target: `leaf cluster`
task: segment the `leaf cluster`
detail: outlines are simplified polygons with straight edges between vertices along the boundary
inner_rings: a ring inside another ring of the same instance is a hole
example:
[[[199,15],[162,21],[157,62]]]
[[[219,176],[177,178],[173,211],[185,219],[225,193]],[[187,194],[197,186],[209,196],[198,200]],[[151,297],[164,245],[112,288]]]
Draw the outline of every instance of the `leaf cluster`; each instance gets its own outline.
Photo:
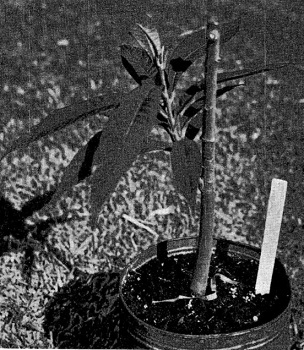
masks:
[[[122,63],[127,71],[138,85],[135,89],[121,96],[106,93],[86,101],[56,110],[34,127],[30,133],[23,134],[8,147],[2,158],[14,150],[27,147],[31,143],[66,127],[71,124],[95,114],[101,113],[109,117],[107,124],[98,131],[77,153],[67,167],[61,180],[47,204],[52,204],[74,185],[90,177],[91,187],[92,218],[95,223],[102,205],[115,188],[120,178],[129,168],[139,154],[159,150],[170,152],[174,184],[178,191],[184,195],[193,210],[195,207],[196,191],[202,171],[203,154],[198,146],[204,132],[206,82],[204,78],[177,94],[178,84],[182,76],[194,62],[205,57],[206,41],[206,28],[202,27],[181,36],[176,46],[169,52],[162,44],[158,31],[139,24],[130,34],[135,43],[120,45]],[[238,80],[273,69],[279,68],[285,64],[273,64],[266,66],[255,66],[249,69],[222,72],[218,74],[218,85],[217,96],[219,97],[242,85]],[[238,31],[238,20],[220,26],[221,43],[225,45]],[[161,127],[170,135],[171,145],[153,141],[149,135],[154,127]]]

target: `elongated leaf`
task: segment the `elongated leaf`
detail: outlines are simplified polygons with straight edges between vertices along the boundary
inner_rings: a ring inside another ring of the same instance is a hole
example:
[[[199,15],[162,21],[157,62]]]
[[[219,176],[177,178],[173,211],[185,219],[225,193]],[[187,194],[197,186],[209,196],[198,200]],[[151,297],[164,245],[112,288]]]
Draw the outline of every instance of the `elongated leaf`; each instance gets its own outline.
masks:
[[[161,95],[161,88],[147,84],[144,84],[133,91],[129,98],[125,99],[117,110],[114,116],[109,120],[110,124],[107,127],[105,135],[101,140],[100,144],[94,158],[94,163],[98,166],[92,177],[91,202],[92,202],[92,219],[95,224],[99,210],[109,194],[113,192],[117,183],[125,171],[127,171],[143,148],[146,140],[153,126],[157,121],[156,116],[159,109],[159,103]]]
[[[260,64],[253,67],[239,70],[236,70],[219,73],[217,83],[225,83],[234,80],[241,79],[257,75],[262,73],[279,69],[283,68],[289,65],[288,61],[279,63],[269,64],[264,67]],[[203,91],[205,88],[205,81],[203,78],[202,80],[190,86],[185,92],[185,96],[192,97],[197,93]]]
[[[69,164],[66,168],[59,185],[58,186],[55,193],[52,198],[48,204],[50,206],[54,205],[60,198],[64,193],[69,193],[72,189],[72,187],[87,177],[91,175],[92,171],[94,155],[98,148],[103,131],[99,131],[91,138],[87,144],[78,151]]]
[[[185,36],[175,48],[171,54],[168,59],[169,65],[167,69],[168,79],[171,90],[173,90],[176,84],[182,73],[186,71],[195,60],[204,54],[205,50],[206,40],[206,28],[204,27],[194,31],[190,34]]]
[[[196,199],[196,195],[198,184],[199,178],[201,174],[202,168],[202,159],[198,146],[194,141],[186,139],[181,140],[173,143],[171,155],[171,160],[173,175],[173,182],[176,188],[187,200],[193,211],[195,209]]]
[[[124,44],[126,45],[121,45],[121,55],[123,64],[126,69],[133,78],[140,85],[142,81],[149,78],[153,78],[157,75],[158,71],[153,61],[147,52],[147,51],[141,48],[128,45]]]
[[[199,58],[205,56],[206,40],[206,29],[207,28],[203,27],[193,31],[187,35],[183,36],[182,40],[179,43],[172,52],[168,60],[170,64],[167,69],[168,79],[171,91],[173,90],[177,83],[181,75]],[[224,23],[222,27],[220,27],[221,38],[221,42],[224,43],[228,41],[238,32],[239,28],[239,21],[234,20],[234,21],[228,23]]]
[[[228,85],[223,87],[219,89],[217,89],[217,98],[222,96],[227,93],[233,90],[238,87],[243,86],[244,86],[244,83],[236,83],[238,84]]]
[[[181,121],[182,125],[186,125],[183,127],[187,127],[185,135],[187,139],[193,140],[199,131],[203,124],[201,118],[204,118],[203,117],[202,113],[201,113],[205,103],[205,100],[204,95],[203,97],[199,99],[188,108],[185,112],[181,119]],[[244,85],[242,84],[236,84],[234,85],[226,86],[217,90],[217,97],[219,97],[235,88]],[[187,126],[185,123],[190,119],[191,119],[191,124],[190,122]]]
[[[190,140],[194,140],[196,136],[200,130],[200,128],[198,127],[193,126],[195,125],[189,124],[185,134],[186,138]]]
[[[161,43],[159,35],[157,30],[155,29],[150,29],[143,26],[139,24],[137,24],[138,28],[144,33],[148,42],[152,53],[153,53],[153,57],[155,58],[159,56],[161,52]]]
[[[137,27],[136,27],[131,31],[130,30],[129,35],[133,38],[137,45],[147,52],[153,57],[153,51],[151,51],[151,47],[148,42],[147,39],[146,34],[141,30]]]
[[[13,151],[21,148],[25,148],[29,146],[29,144],[55,132],[62,129],[71,124],[87,117],[101,112],[105,112],[117,108],[119,104],[116,94],[106,94],[108,95],[98,96],[89,100],[81,102],[59,109],[58,109],[51,113],[38,124],[32,128],[31,133],[25,133],[16,140],[9,146],[0,160]]]
[[[289,62],[280,62],[266,65],[266,66],[261,68],[261,65],[251,68],[220,73],[218,75],[218,83],[223,83],[234,80],[241,79],[260,74],[265,72],[283,68],[289,65]],[[205,84],[204,80],[191,86],[185,91],[181,98],[183,105],[185,105],[196,94],[202,92],[205,88]],[[200,129],[194,125],[190,124],[189,125],[186,133],[186,137],[193,140]],[[218,90],[221,95],[242,84],[237,84],[230,86],[224,87]],[[194,109],[192,105],[187,112],[189,118],[199,112],[198,108]],[[179,107],[179,111],[181,111],[183,107]],[[202,101],[200,98],[197,102]]]
[[[202,97],[199,98],[185,110],[185,112],[182,118],[185,121],[194,116],[200,111],[202,110],[205,104],[205,96],[206,95],[202,94]],[[241,83],[238,84],[230,85],[224,87],[217,90],[217,97],[219,97],[227,93],[240,86],[245,85]]]
[[[225,83],[234,80],[246,78],[252,76],[266,72],[282,68],[288,65],[285,61],[280,63],[270,64],[265,67],[257,66],[251,68],[220,73],[218,75],[218,83]],[[201,79],[201,81],[190,86],[181,96],[179,100],[179,106],[177,112],[180,113],[186,104],[190,102],[191,98],[196,95],[201,94],[196,97],[197,101],[195,102],[196,106],[191,106],[187,112],[190,117],[194,115],[198,110],[198,109],[203,107],[203,99],[205,88],[205,81]],[[218,90],[217,96],[218,97],[231,90],[243,84],[241,83],[233,85],[224,87]]]
[[[102,131],[99,131],[90,139],[85,149],[85,156],[78,173],[78,179],[77,183],[83,180],[92,174],[92,169],[94,156],[99,146],[100,141],[102,133]]]
[[[252,76],[266,72],[282,68],[287,66],[289,64],[285,62],[283,63],[270,64],[263,67],[261,65],[251,68],[239,70],[229,71],[221,73],[218,74],[218,83],[222,83],[227,82],[233,80],[240,79]]]

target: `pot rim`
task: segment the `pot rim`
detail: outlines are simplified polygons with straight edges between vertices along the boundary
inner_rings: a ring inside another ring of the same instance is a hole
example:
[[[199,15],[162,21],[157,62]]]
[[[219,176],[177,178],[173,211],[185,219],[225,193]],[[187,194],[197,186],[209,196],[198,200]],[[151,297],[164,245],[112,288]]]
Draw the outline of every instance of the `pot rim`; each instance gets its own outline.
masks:
[[[230,336],[237,336],[248,333],[248,331],[253,330],[257,332],[263,329],[266,324],[269,325],[277,323],[278,319],[282,317],[286,312],[289,312],[290,306],[291,296],[292,292],[291,291],[289,278],[286,273],[289,293],[288,298],[288,303],[285,309],[277,316],[271,320],[263,324],[238,331],[226,333],[202,334],[190,334],[178,333],[172,332],[158,328],[144,321],[137,317],[129,307],[124,299],[122,289],[125,280],[128,272],[136,262],[138,260],[138,256],[132,260],[124,270],[120,277],[119,288],[119,295],[120,299],[130,315],[142,326],[151,328],[155,332],[160,332],[168,336],[177,335],[181,336],[187,339],[202,337],[209,339],[216,339],[220,337]],[[219,241],[225,241],[234,246],[238,246],[255,252],[260,253],[261,249],[251,245],[243,243],[233,241],[221,238],[214,238],[214,242]],[[179,241],[191,239],[198,239],[198,236],[189,236],[191,237],[186,237],[170,239],[165,241],[169,242],[174,241]],[[145,250],[152,249],[157,247],[159,242],[150,246]],[[173,248],[173,252],[171,255],[168,249],[168,256],[179,254]],[[146,263],[155,257],[154,255],[137,267],[139,267]],[[282,265],[286,274],[285,268],[278,258],[275,259]],[[141,252],[139,256],[143,253]]]

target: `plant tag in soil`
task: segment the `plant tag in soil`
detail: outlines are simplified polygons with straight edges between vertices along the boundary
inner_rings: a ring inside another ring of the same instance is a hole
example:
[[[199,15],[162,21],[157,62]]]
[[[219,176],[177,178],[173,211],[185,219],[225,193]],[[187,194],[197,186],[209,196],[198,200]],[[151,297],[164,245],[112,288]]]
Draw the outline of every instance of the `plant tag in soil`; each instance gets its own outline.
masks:
[[[258,271],[255,289],[255,294],[269,294],[274,266],[282,219],[287,187],[287,182],[283,180],[273,179],[271,185],[271,190],[268,204],[265,228]]]

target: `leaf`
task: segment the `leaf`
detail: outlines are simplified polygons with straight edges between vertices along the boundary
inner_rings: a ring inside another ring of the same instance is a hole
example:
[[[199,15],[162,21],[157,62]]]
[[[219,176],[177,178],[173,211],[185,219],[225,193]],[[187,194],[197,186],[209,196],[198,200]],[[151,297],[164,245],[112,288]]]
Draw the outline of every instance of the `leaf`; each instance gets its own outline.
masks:
[[[139,24],[137,24],[137,25],[141,31],[145,34],[147,40],[150,47],[151,53],[152,53],[154,58],[159,57],[159,56],[161,53],[161,43],[159,35],[157,30],[155,29],[150,29],[143,26]]]
[[[241,69],[242,70],[237,69],[237,70],[223,72],[218,74],[218,78],[217,80],[218,84],[228,82],[234,80],[241,79],[252,76],[260,74],[265,72],[283,68],[289,65],[288,61],[279,63],[269,64],[261,68],[261,64],[251,68]],[[205,82],[203,78],[202,80],[194,84],[187,89],[186,93],[191,96],[205,89]]]
[[[97,151],[94,157],[94,164],[98,166],[92,177],[91,197],[92,209],[92,220],[95,222],[100,209],[109,194],[113,192],[117,183],[121,177],[130,167],[144,146],[147,138],[153,126],[157,121],[156,116],[159,109],[159,103],[161,95],[161,88],[149,84],[145,84],[135,89],[131,93],[121,104],[114,115],[109,121],[110,123],[105,130],[104,136],[101,140]]]
[[[131,35],[135,41],[139,46],[140,47],[147,52],[153,54],[153,52],[151,52],[151,47],[147,41],[147,38],[145,33],[137,27],[135,27],[131,32],[130,30],[129,35]]]
[[[201,111],[205,104],[205,95],[204,95],[200,98],[199,98],[192,104],[186,109],[184,114],[183,119],[187,119],[191,118],[196,115],[199,111]],[[244,85],[243,83],[239,83],[237,84],[231,85],[223,87],[224,88],[217,89],[217,98],[221,96],[230,91],[231,91],[237,87]]]
[[[188,124],[185,134],[186,138],[192,140],[195,138],[199,131],[202,126],[202,122],[201,118],[203,118],[201,112],[204,105],[205,100],[203,96],[201,99],[199,99],[192,105],[186,110],[184,115],[181,119],[182,125],[188,120],[191,119],[191,123]],[[236,84],[234,85],[226,86],[222,88],[217,90],[217,97],[221,96],[237,87],[244,85],[242,84]]]
[[[92,170],[94,155],[97,150],[99,146],[100,140],[103,131],[99,131],[90,139],[85,149],[85,152],[84,159],[79,170],[78,175],[78,179],[77,183],[83,180],[92,174]]]
[[[163,114],[159,113],[158,112],[157,118],[160,122],[167,123],[168,125],[168,120]]]
[[[121,53],[122,61],[124,66],[128,72],[139,85],[142,81],[149,78],[153,78],[157,75],[158,71],[153,61],[147,52],[147,51],[141,48],[128,45],[124,44],[125,45],[121,45]]]
[[[202,27],[198,29],[193,31],[192,30],[190,34],[183,36],[183,38],[178,44],[172,52],[168,59],[170,64],[167,70],[169,84],[171,91],[174,89],[179,79],[184,72],[199,58],[205,56],[206,42],[206,27]],[[224,23],[222,27],[220,27],[221,38],[221,42],[224,43],[228,41],[238,32],[239,28],[239,21],[233,20],[235,21]]]
[[[172,128],[171,127],[168,123],[169,122],[161,122],[157,124],[162,127],[168,134],[169,135],[171,136],[172,132]]]
[[[50,206],[54,205],[60,198],[64,193],[70,191],[72,187],[87,177],[91,175],[93,164],[94,155],[98,148],[103,131],[99,131],[91,138],[87,144],[78,151],[69,164],[66,168],[59,185],[56,190],[56,192],[53,196],[51,200],[48,204]]]
[[[218,84],[227,82],[252,76],[263,73],[269,71],[282,68],[289,64],[285,62],[280,63],[270,64],[265,67],[256,66],[255,68],[237,70],[220,73],[218,75]],[[199,93],[200,93],[204,96],[205,85],[205,81],[201,79],[201,81],[190,86],[181,96],[179,100],[179,107],[177,111],[179,114],[188,102],[189,103],[192,97]],[[192,105],[187,111],[188,117],[195,115],[199,109],[203,107],[203,97],[197,99],[196,105]],[[218,89],[217,97],[218,97],[231,90],[243,84],[239,83],[237,84],[228,86]]]
[[[190,34],[185,36],[175,48],[172,52],[168,59],[169,65],[167,69],[168,80],[171,91],[174,89],[182,73],[186,71],[195,60],[204,54],[205,50],[206,40],[206,28],[204,27],[194,31]]]
[[[118,117],[117,116],[121,108],[118,108],[118,112],[112,116],[105,126],[103,131],[99,131],[91,138],[87,144],[78,151],[70,163],[67,167],[55,194],[52,200],[51,204],[57,201],[64,192],[70,189],[79,182],[91,175],[94,162],[94,158],[95,154],[99,149],[100,144],[109,144],[113,143],[114,147],[114,137],[118,128],[119,131],[119,126],[117,128],[118,121],[117,122]],[[124,98],[124,100],[132,99],[132,94],[135,94],[139,88],[137,88],[128,93]],[[102,140],[101,137],[102,133],[103,135]],[[124,123],[121,121],[121,125]],[[112,133],[114,134],[112,139]]]
[[[248,77],[285,67],[290,64],[287,62],[281,62],[279,63],[274,63],[266,65],[266,67],[256,66],[255,68],[251,68],[220,73],[218,75],[218,83],[225,83],[232,80],[242,79]],[[184,92],[180,99],[180,105],[179,112],[182,110],[186,103],[188,103],[194,95],[201,92],[205,90],[204,80],[191,86]],[[188,108],[185,114],[189,118],[193,117],[203,106],[203,100],[199,98],[196,103],[200,104],[195,106],[195,104]],[[189,123],[186,135],[187,139],[193,140],[200,129],[195,126],[190,124]],[[239,83],[234,85],[224,87],[218,90],[217,96],[220,96],[229,91],[241,85],[243,85]]]
[[[217,89],[217,98],[233,90],[238,87],[243,86],[244,86],[244,83],[236,83],[238,84],[228,85],[223,87],[219,89]]]
[[[194,140],[200,129],[200,128],[193,126],[195,125],[189,124],[185,134],[186,138],[190,140]]]
[[[40,123],[33,127],[30,133],[25,133],[16,140],[9,146],[0,160],[7,156],[11,152],[21,148],[25,148],[29,146],[29,144],[55,132],[75,122],[92,115],[114,109],[118,107],[119,103],[115,94],[108,94],[106,95],[98,96],[86,101],[84,101],[56,110],[43,119]]]
[[[196,201],[196,195],[198,183],[201,174],[202,168],[202,157],[198,145],[194,141],[186,139],[181,140],[173,143],[171,155],[171,160],[173,176],[173,181],[174,185],[179,192],[187,199],[188,203],[194,212]]]
[[[218,83],[222,83],[227,82],[232,80],[241,79],[247,77],[253,76],[259,74],[269,71],[279,69],[287,66],[288,62],[281,63],[271,64],[261,67],[261,65],[259,65],[253,68],[244,69],[240,70],[229,71],[221,73],[218,76]]]
[[[183,113],[180,120],[182,128],[186,128],[185,136],[190,139],[193,140],[198,132],[202,124],[201,118],[202,118],[201,112],[204,106],[205,102],[205,98],[204,91],[201,92],[202,97],[199,98],[188,107]],[[217,90],[217,98],[228,92],[239,86],[244,85],[241,83],[237,84],[226,86]],[[184,105],[180,106],[177,111],[180,114],[184,107],[191,99],[191,96],[185,93],[180,99],[184,99],[179,103],[184,103]],[[188,123],[191,119],[191,124]]]

